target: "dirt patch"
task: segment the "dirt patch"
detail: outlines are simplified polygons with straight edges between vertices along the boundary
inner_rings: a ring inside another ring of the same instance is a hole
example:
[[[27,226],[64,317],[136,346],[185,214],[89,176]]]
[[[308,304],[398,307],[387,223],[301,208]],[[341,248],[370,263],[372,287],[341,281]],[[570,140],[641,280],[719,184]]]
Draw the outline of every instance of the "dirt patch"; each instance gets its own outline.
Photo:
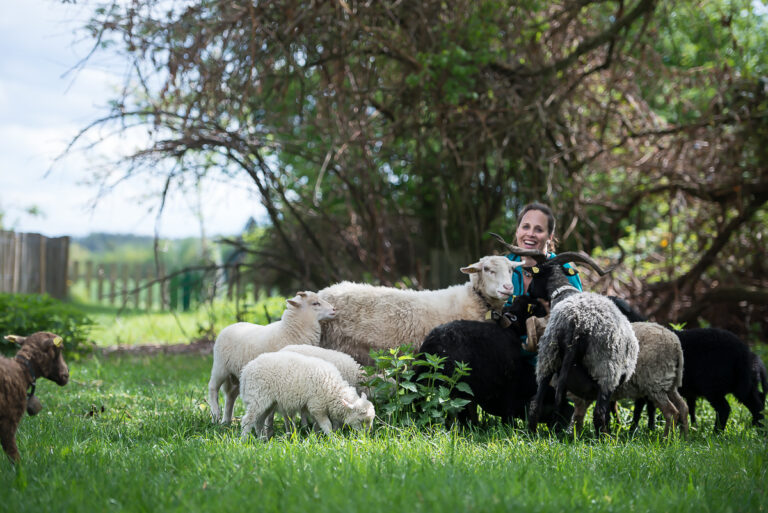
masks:
[[[212,353],[214,343],[214,339],[202,338],[189,343],[173,344],[143,344],[127,346],[110,346],[99,350],[103,356],[120,355],[141,355],[168,354],[192,354],[207,355]]]

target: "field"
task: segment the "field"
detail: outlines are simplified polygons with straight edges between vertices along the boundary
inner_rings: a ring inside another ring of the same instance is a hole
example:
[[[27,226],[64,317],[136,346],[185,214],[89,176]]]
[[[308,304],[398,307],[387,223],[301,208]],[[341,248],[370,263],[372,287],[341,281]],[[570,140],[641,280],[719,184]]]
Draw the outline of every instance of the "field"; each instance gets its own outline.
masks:
[[[768,511],[768,446],[765,431],[749,428],[749,411],[736,403],[726,434],[712,435],[712,409],[700,402],[700,424],[688,441],[660,439],[663,423],[652,433],[643,427],[634,434],[623,429],[616,436],[597,441],[590,433],[580,440],[560,440],[546,435],[532,437],[524,431],[492,423],[475,431],[408,431],[378,423],[372,433],[343,432],[326,437],[304,432],[286,434],[281,428],[273,441],[240,440],[238,421],[229,427],[211,425],[204,396],[212,357],[195,355],[93,357],[70,363],[71,381],[65,388],[41,379],[36,390],[45,407],[37,417],[23,417],[18,437],[23,462],[16,470],[7,459],[0,459],[0,505],[8,512],[71,511],[224,511],[242,510],[294,512],[303,511],[573,511],[690,511],[694,512]],[[238,399],[236,417],[244,413]]]

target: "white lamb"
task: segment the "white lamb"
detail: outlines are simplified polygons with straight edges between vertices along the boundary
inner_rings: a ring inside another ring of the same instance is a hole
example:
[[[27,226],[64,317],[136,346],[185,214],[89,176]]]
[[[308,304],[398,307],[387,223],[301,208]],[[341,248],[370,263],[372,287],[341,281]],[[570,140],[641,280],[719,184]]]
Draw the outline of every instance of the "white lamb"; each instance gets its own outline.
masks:
[[[235,401],[239,393],[239,376],[244,366],[262,353],[277,351],[283,347],[293,344],[302,344],[317,345],[320,339],[321,329],[319,321],[333,318],[336,314],[333,306],[313,292],[299,292],[296,297],[286,300],[287,306],[280,320],[267,325],[260,325],[244,322],[236,323],[226,327],[219,334],[213,347],[213,363],[208,388],[209,403],[213,420],[217,422],[222,414],[219,405],[219,389],[224,385],[225,402],[222,423],[231,423]]]
[[[351,355],[359,362],[365,365],[373,364],[369,351],[392,348],[410,343],[417,350],[428,333],[438,325],[459,319],[482,321],[490,311],[502,309],[504,303],[513,292],[512,271],[523,262],[513,262],[502,256],[485,256],[475,263],[459,270],[471,276],[467,283],[436,290],[405,290],[396,288],[349,282],[342,282],[318,291],[320,297],[332,303],[340,314],[337,318],[322,323],[322,335],[320,346],[344,352]]]
[[[299,413],[308,415],[325,434],[330,434],[332,430],[347,424],[356,429],[371,427],[375,416],[374,406],[364,395],[359,396],[353,387],[347,384],[336,367],[325,360],[288,351],[261,354],[245,366],[240,377],[240,391],[247,411],[242,419],[242,437],[246,438],[253,428],[257,428],[257,435],[263,438],[271,438],[270,423],[264,424],[277,410],[287,419]]]

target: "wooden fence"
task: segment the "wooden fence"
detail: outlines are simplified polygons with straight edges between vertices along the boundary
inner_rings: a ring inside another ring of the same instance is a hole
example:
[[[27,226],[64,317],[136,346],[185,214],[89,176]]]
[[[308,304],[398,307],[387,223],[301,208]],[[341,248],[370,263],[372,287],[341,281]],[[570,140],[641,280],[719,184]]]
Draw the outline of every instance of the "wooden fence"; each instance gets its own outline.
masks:
[[[89,302],[107,304],[141,310],[188,310],[195,305],[215,296],[241,300],[258,300],[259,288],[250,278],[253,274],[244,271],[244,266],[234,265],[226,268],[194,267],[166,274],[163,268],[157,269],[154,265],[114,262],[116,263],[97,263],[90,261],[72,261],[69,271],[69,281],[73,293],[81,295]]]
[[[46,293],[58,299],[66,299],[68,293],[67,282],[67,273],[70,238],[66,237],[50,238],[34,233],[20,233],[0,230],[0,292],[40,294]]]

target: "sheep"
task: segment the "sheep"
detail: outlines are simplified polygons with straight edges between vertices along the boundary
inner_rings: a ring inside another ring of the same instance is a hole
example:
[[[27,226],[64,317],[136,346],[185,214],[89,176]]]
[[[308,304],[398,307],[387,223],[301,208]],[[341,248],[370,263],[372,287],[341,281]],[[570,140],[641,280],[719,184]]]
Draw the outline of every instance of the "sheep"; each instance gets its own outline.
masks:
[[[492,234],[514,254],[532,257],[537,263],[531,269],[533,276],[528,292],[531,297],[549,300],[551,305],[550,319],[539,343],[536,372],[538,386],[528,420],[529,429],[535,433],[548,382],[557,374],[555,401],[557,405],[564,405],[568,376],[574,363],[581,363],[589,376],[596,382],[599,390],[594,411],[594,423],[597,432],[608,432],[607,414],[611,396],[618,387],[632,376],[636,365],[639,348],[637,339],[629,322],[609,298],[595,293],[581,292],[569,283],[562,265],[567,262],[587,263],[601,275],[607,274],[595,261],[586,255],[568,251],[548,260],[545,252],[521,248],[507,243],[498,235]]]
[[[512,293],[512,270],[522,262],[513,262],[502,256],[484,256],[476,263],[459,269],[471,277],[467,283],[436,290],[404,290],[396,288],[349,282],[342,282],[320,290],[317,295],[333,304],[339,313],[337,318],[322,323],[322,333],[320,346],[344,352],[352,356],[363,365],[372,365],[371,350],[388,349],[410,344],[416,350],[431,329],[441,324],[460,319],[482,321],[493,310],[500,311],[505,301]]]
[[[521,351],[521,335],[525,334],[525,321],[531,315],[545,315],[546,311],[539,301],[526,296],[519,296],[509,306],[505,306],[497,323],[460,320],[438,326],[428,334],[421,346],[422,355],[428,353],[445,357],[443,374],[452,375],[455,362],[464,361],[470,368],[469,375],[461,379],[472,389],[472,395],[465,394],[455,389],[455,395],[472,401],[458,415],[457,420],[464,425],[477,420],[476,404],[489,414],[500,416],[504,422],[512,423],[514,419],[523,419],[527,416],[528,404],[536,391],[535,367],[527,362]],[[557,420],[564,420],[570,416],[569,412],[561,418],[551,415],[545,420],[554,426]],[[554,404],[554,393],[549,386],[551,392],[547,406]],[[417,372],[420,376],[427,371],[426,367],[419,366]]]
[[[230,423],[233,415],[234,403],[238,395],[238,379],[243,367],[250,361],[262,353],[276,351],[285,346],[293,344],[302,344],[317,345],[320,340],[320,321],[333,318],[336,314],[334,307],[326,301],[318,297],[316,293],[305,291],[286,301],[287,305],[281,319],[267,325],[260,325],[244,322],[235,323],[222,329],[214,343],[211,375],[208,385],[208,399],[213,421],[218,422],[221,412],[219,405],[219,390],[223,384],[225,397],[223,423]]]
[[[716,412],[714,432],[724,431],[731,409],[725,396],[729,393],[748,408],[752,415],[752,425],[760,426],[764,417],[765,398],[768,391],[768,379],[765,366],[760,357],[751,351],[748,346],[733,333],[724,329],[712,328],[693,328],[675,331],[682,348],[685,365],[680,393],[685,399],[689,411],[691,424],[696,424],[696,399],[704,396],[710,403]],[[636,428],[646,400],[640,399],[635,402],[632,425]],[[654,405],[648,402],[649,428],[653,429],[655,422]]]
[[[677,421],[685,438],[688,434],[688,408],[677,390],[683,379],[684,357],[680,342],[673,332],[656,323],[650,322],[633,322],[631,325],[639,343],[639,350],[635,370],[631,377],[617,388],[611,396],[611,400],[649,398],[662,410],[666,421],[664,436],[668,436],[670,427]],[[595,383],[591,391],[580,388],[574,401],[575,407],[572,424],[578,432],[582,429],[584,416],[589,405],[597,394],[597,387]],[[571,374],[578,373],[580,369],[573,369]]]
[[[325,434],[330,434],[333,429],[347,424],[354,428],[371,428],[375,415],[374,405],[363,395],[359,396],[353,387],[348,384],[334,365],[322,359],[288,351],[261,354],[245,366],[240,376],[240,392],[247,411],[242,419],[242,439],[246,438],[254,427],[258,428],[257,434],[263,438],[270,438],[269,425],[264,422],[278,410],[288,419],[298,413],[307,414]]]
[[[30,415],[38,413],[41,407],[34,394],[37,378],[44,377],[63,387],[69,380],[69,370],[62,354],[63,338],[51,332],[37,332],[25,337],[14,335],[6,335],[5,339],[19,344],[20,348],[13,358],[0,357],[0,441],[5,452],[14,463],[19,463],[20,457],[15,436],[25,408]]]

